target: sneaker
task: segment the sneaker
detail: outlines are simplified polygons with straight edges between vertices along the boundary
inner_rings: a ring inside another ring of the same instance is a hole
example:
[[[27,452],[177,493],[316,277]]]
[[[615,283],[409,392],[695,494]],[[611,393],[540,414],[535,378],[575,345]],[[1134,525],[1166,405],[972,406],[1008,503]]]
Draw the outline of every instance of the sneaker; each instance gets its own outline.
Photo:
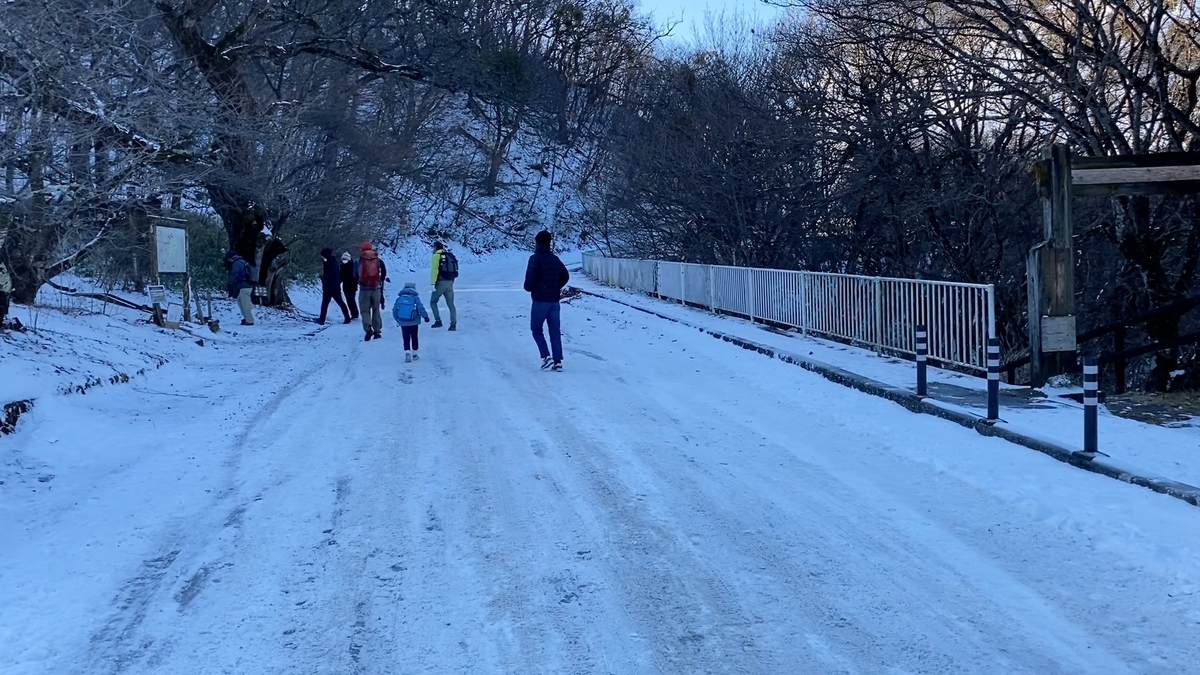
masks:
[[[548,370],[555,364],[551,357],[543,357],[541,367],[542,370]]]
[[[410,353],[406,352],[405,357],[405,363],[411,363],[414,359],[413,355]]]
[[[380,331],[375,331],[374,334],[375,339],[381,339],[382,337],[382,332]]]
[[[458,330],[457,329],[456,323],[451,323],[448,329],[448,331],[449,331],[453,332]]]
[[[241,322],[242,327],[243,326],[253,326],[254,324],[247,321],[243,319]]]
[[[555,361],[552,366],[552,370],[556,372],[560,372],[564,369],[561,361]]]
[[[443,326],[443,324],[441,320],[435,320],[435,321],[431,326],[431,328],[439,328]]]
[[[364,340],[369,342],[374,336],[374,334],[370,332],[367,332]]]
[[[419,361],[419,354],[418,354],[414,352],[412,355],[412,361]]]

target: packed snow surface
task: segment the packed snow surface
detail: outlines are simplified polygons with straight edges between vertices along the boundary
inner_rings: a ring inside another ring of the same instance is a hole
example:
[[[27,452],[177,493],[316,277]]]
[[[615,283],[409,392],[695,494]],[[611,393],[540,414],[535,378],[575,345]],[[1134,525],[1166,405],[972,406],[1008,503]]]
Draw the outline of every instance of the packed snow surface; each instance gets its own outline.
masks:
[[[202,348],[187,341],[146,348],[168,361],[128,384],[100,387],[83,396],[43,392],[14,435],[0,439],[0,673],[1031,673],[1200,673],[1200,508],[1057,462],[1047,457],[828,382],[816,375],[605,300],[579,297],[563,307],[567,371],[542,373],[529,332],[519,259],[465,266],[458,285],[459,333],[422,327],[422,361],[407,366],[390,317],[382,340],[363,343],[358,325],[317,327],[284,317],[225,332]]]

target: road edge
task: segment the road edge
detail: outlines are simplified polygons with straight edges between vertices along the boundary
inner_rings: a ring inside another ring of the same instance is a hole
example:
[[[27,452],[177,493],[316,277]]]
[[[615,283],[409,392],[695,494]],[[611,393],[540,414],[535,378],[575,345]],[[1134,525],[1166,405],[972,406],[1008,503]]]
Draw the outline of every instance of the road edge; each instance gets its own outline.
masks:
[[[700,331],[715,338],[813,372],[835,383],[892,401],[915,413],[932,415],[974,430],[983,436],[999,438],[1045,454],[1059,461],[1084,470],[1150,489],[1200,507],[1200,488],[1181,482],[1138,472],[1101,458],[1090,458],[1081,451],[1015,431],[1001,422],[993,424],[978,416],[945,407],[904,388],[896,387],[823,362],[734,335],[696,325],[678,318],[576,286],[570,286],[581,294],[622,305],[653,316]]]

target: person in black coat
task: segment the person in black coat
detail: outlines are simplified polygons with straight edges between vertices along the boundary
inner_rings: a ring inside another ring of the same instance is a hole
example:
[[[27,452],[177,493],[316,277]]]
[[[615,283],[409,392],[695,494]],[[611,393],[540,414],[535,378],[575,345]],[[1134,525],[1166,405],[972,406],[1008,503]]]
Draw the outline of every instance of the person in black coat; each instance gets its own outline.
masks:
[[[344,252],[341,257],[340,276],[341,285],[350,313],[351,319],[355,320],[359,318],[359,310],[356,301],[356,297],[358,289],[358,282],[355,270],[355,265],[349,252]]]
[[[542,369],[562,370],[563,353],[560,326],[560,306],[561,290],[568,283],[570,276],[564,264],[551,250],[552,234],[544,230],[535,235],[536,251],[529,259],[523,289],[530,293],[532,298],[531,329],[542,359]],[[550,345],[548,349],[543,329],[544,324],[549,325]]]
[[[321,250],[321,256],[323,263],[323,269],[321,278],[322,284],[322,300],[318,324],[325,325],[328,307],[331,300],[335,301],[343,313],[345,325],[353,321],[342,297],[340,264],[329,247]]]

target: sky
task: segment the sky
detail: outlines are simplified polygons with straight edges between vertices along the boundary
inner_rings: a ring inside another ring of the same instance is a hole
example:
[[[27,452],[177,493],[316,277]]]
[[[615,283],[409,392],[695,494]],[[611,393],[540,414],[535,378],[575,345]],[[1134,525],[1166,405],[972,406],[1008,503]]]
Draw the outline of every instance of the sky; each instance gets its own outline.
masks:
[[[781,15],[784,10],[776,6],[771,6],[759,0],[638,0],[643,13],[652,15],[661,24],[673,19],[677,20],[682,19],[682,23],[673,31],[673,37],[686,42],[691,40],[697,30],[701,31],[707,10],[716,13],[723,11],[729,13],[737,11],[747,12],[760,20],[771,20]]]

